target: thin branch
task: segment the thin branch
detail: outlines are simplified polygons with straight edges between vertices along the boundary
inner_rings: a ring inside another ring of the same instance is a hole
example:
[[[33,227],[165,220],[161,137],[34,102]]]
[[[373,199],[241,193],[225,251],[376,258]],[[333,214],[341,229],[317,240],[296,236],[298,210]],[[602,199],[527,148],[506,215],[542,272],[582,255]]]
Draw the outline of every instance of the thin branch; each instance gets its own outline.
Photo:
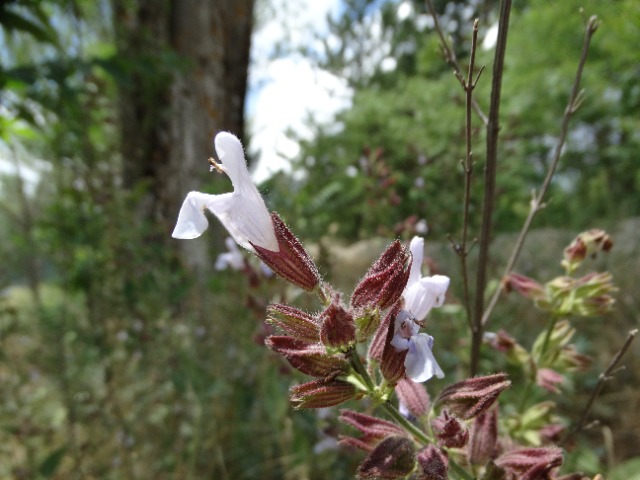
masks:
[[[630,346],[638,332],[638,328],[628,332],[628,335],[623,345],[613,358],[604,372],[600,374],[598,382],[593,390],[578,422],[571,431],[567,433],[560,443],[560,445],[564,444],[571,436],[576,434],[582,430],[589,415],[594,403],[604,386],[605,382],[611,379],[619,369],[617,367],[620,361],[630,347]]]
[[[497,151],[499,132],[499,113],[504,62],[507,41],[511,4],[511,0],[502,0],[500,8],[499,27],[493,69],[492,86],[490,106],[487,128],[487,148],[484,181],[484,195],[482,221],[479,244],[479,254],[475,293],[470,364],[470,373],[473,377],[477,372],[483,333],[482,315],[484,308],[484,296],[488,263],[489,244],[491,239],[497,167]]]
[[[434,20],[434,28],[440,40],[441,46],[446,62],[452,67],[457,78],[462,78],[462,70],[457,60],[455,53],[449,44],[440,26],[437,13],[433,5],[431,0],[425,0],[426,6]],[[486,127],[488,119],[475,99],[472,99],[472,103],[473,109]]]
[[[473,328],[471,312],[471,305],[469,289],[469,278],[467,261],[469,252],[468,243],[469,211],[471,199],[471,188],[473,169],[474,164],[473,160],[472,143],[472,118],[473,92],[484,67],[481,68],[477,76],[474,78],[475,57],[477,48],[478,20],[476,19],[473,25],[473,31],[469,64],[467,76],[466,80],[461,77],[459,79],[466,95],[465,137],[466,139],[466,156],[463,166],[465,177],[465,182],[463,208],[463,227],[461,244],[455,244],[455,251],[460,256],[463,282],[464,296],[464,303],[470,328]]]
[[[505,268],[502,278],[506,277],[513,269],[522,249],[525,240],[535,215],[544,207],[543,200],[557,168],[566,139],[570,119],[577,110],[582,102],[583,95],[579,89],[582,75],[592,37],[599,25],[597,17],[593,16],[587,22],[581,55],[567,105],[562,120],[560,136],[556,145],[553,158],[541,187],[538,193],[533,192],[530,210],[517,239],[514,248]],[[482,325],[487,325],[503,289],[498,288],[494,293],[482,317]]]

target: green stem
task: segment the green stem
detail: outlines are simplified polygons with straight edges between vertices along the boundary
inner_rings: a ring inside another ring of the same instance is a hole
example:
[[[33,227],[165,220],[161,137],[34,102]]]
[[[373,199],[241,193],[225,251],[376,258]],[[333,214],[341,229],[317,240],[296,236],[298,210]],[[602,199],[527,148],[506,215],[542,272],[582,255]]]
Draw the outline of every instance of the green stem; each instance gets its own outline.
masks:
[[[532,378],[529,378],[526,383],[518,408],[519,413],[523,413],[527,405],[534,382]]]
[[[361,361],[358,353],[355,347],[350,350],[348,357],[351,365],[355,372],[360,375],[363,381],[369,390],[370,393],[373,393],[375,389],[375,386],[370,376]]]
[[[433,440],[424,432],[417,427],[402,415],[393,404],[392,405],[389,401],[381,403],[381,405],[387,413],[418,441],[423,444],[427,445],[433,443]]]

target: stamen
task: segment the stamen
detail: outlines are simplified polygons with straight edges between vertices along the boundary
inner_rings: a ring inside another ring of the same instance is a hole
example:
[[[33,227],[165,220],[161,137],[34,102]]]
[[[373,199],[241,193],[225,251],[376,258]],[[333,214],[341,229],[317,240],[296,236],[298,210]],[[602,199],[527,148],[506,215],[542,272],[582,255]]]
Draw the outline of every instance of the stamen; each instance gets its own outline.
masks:
[[[223,166],[215,161],[213,158],[209,158],[208,161],[210,165],[210,169],[211,173],[214,169],[219,173],[224,173],[225,171]]]

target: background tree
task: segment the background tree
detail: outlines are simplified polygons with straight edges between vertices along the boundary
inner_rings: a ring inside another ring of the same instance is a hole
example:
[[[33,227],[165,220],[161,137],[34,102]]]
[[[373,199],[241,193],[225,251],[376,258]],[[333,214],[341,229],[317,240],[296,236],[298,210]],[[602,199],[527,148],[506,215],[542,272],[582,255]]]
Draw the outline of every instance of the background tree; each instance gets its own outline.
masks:
[[[130,1],[112,0],[118,60],[126,70],[125,81],[118,84],[121,140],[121,152],[123,156],[125,185],[131,187],[141,182],[148,184],[150,196],[143,214],[149,214],[168,230],[172,227],[180,204],[186,193],[200,185],[207,170],[205,160],[212,155],[212,138],[219,130],[228,130],[244,136],[244,100],[246,95],[254,1],[185,1],[159,2],[147,0]],[[197,248],[184,249],[183,253],[191,265],[208,265],[207,244],[199,243]]]

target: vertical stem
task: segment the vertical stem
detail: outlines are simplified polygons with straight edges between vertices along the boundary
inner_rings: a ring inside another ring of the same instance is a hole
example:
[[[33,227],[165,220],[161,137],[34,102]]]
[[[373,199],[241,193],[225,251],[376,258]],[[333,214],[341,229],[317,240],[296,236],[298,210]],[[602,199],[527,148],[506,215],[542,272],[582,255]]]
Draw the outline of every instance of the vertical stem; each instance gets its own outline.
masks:
[[[465,126],[466,148],[466,156],[463,166],[465,177],[465,183],[463,207],[463,227],[461,245],[456,245],[456,251],[460,257],[461,261],[464,295],[464,303],[470,328],[473,328],[469,287],[469,280],[467,259],[469,251],[467,244],[468,240],[469,214],[469,210],[471,199],[471,185],[473,170],[473,157],[471,137],[472,137],[472,132],[473,91],[482,72],[482,68],[475,80],[474,77],[475,57],[477,45],[478,21],[476,18],[473,25],[473,30],[472,41],[468,71],[466,80],[458,77],[466,93],[466,111]]]
[[[439,37],[445,60],[454,70],[455,75],[460,78],[461,76],[461,69],[456,57],[455,53],[447,41],[443,31],[439,23],[438,16],[431,0],[425,0],[425,3],[434,21],[434,27],[436,32]],[[478,104],[472,97],[471,102],[473,109],[484,125],[487,125],[488,119]]]
[[[489,243],[491,238],[495,191],[495,184],[497,168],[497,151],[499,131],[499,112],[503,70],[511,6],[511,0],[502,0],[500,10],[499,27],[493,69],[491,100],[487,128],[487,148],[485,172],[485,184],[482,221],[480,236],[478,268],[476,280],[475,304],[473,320],[470,366],[470,374],[475,375],[478,371],[480,351],[483,334],[482,316],[484,308],[484,296],[489,256]]]

